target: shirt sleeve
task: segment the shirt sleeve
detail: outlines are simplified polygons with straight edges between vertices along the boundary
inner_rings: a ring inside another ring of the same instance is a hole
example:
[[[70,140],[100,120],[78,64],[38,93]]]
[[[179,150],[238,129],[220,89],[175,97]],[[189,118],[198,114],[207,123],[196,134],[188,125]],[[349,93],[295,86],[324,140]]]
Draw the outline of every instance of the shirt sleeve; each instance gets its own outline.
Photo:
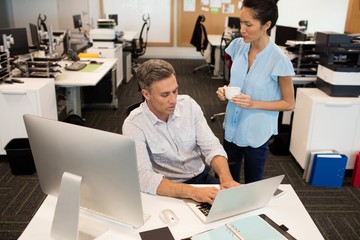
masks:
[[[279,60],[278,64],[275,65],[271,74],[273,76],[293,76],[295,75],[293,65],[291,61],[285,56],[284,56]]]
[[[232,40],[228,46],[225,50],[226,53],[230,56],[232,61],[234,61],[235,58],[237,53],[239,52],[241,47],[243,46],[243,42],[242,38],[237,38],[233,40]]]
[[[138,171],[141,191],[151,194],[156,195],[157,189],[159,185],[163,178],[163,175],[157,173],[153,171],[152,165],[149,156],[146,145],[146,140],[143,131],[128,119],[126,119],[123,124],[122,131],[123,135],[127,136],[135,141],[137,160],[138,167]]]

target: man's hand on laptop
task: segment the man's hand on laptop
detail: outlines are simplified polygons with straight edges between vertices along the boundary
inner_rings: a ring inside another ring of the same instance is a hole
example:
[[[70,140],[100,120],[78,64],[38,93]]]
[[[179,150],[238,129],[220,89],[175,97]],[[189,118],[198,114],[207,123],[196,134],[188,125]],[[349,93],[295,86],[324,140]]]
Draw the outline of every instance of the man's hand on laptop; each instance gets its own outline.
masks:
[[[194,187],[193,189],[191,198],[196,201],[201,203],[205,202],[211,204],[213,204],[213,202],[219,190],[218,188],[214,187]]]

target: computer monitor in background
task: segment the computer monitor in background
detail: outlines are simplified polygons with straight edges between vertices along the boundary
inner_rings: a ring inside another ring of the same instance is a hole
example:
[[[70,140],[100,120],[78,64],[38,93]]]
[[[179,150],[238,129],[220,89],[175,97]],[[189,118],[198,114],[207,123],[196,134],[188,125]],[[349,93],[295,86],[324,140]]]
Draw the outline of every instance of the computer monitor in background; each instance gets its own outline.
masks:
[[[79,29],[79,31],[81,31],[82,25],[81,15],[79,14],[77,15],[73,15],[73,21],[74,27],[75,29]]]
[[[109,14],[108,17],[109,19],[113,19],[115,22],[115,26],[119,25],[118,24],[118,15],[116,14]]]
[[[275,34],[275,43],[280,46],[286,46],[286,44],[285,44],[287,40],[297,40],[298,34],[298,32],[297,28],[293,27],[286,26],[276,25]]]
[[[32,42],[32,47],[33,45],[34,49],[39,50],[41,49],[41,45],[40,36],[38,30],[37,25],[30,23],[29,24],[30,30]]]
[[[135,147],[134,141],[127,137],[122,135],[40,117],[29,115],[24,115],[24,120],[41,188],[47,194],[58,197],[58,201],[52,228],[52,233],[57,232],[53,229],[59,224],[66,233],[71,232],[68,222],[78,221],[78,212],[73,210],[66,214],[68,220],[64,222],[59,221],[57,217],[66,212],[60,202],[65,198],[72,199],[80,193],[80,204],[81,208],[100,215],[137,228],[144,224],[142,205]],[[67,190],[74,189],[72,194],[65,195],[61,190]],[[64,207],[70,207],[73,203],[70,199]],[[76,205],[79,209],[79,199]],[[73,218],[68,214],[74,214]],[[68,236],[63,239],[70,239]]]
[[[0,29],[0,45],[3,45],[3,34],[7,35],[5,36],[9,36],[11,35],[14,41],[14,43],[10,45],[10,56],[14,57],[12,56],[27,54],[29,53],[29,49],[27,37],[27,33],[26,28],[10,28],[6,29]]]
[[[230,28],[231,29],[240,30],[240,18],[236,17],[226,17],[226,27]]]
[[[64,56],[68,54],[70,47],[70,37],[69,30],[67,30],[64,35],[63,38],[63,51],[62,56]]]

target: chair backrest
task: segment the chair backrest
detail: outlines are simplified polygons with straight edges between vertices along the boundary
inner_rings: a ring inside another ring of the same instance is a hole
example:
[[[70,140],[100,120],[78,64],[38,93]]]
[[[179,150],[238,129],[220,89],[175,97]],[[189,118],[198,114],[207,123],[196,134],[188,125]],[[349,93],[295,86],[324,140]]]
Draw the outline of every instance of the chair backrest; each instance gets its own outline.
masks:
[[[223,32],[220,44],[220,52],[221,58],[223,65],[223,76],[224,84],[227,85],[230,81],[230,70],[232,63],[232,61],[230,57],[225,51],[226,47],[229,45],[232,40],[232,38],[228,36],[227,36],[225,32]]]
[[[141,29],[139,37],[139,44],[136,50],[136,54],[137,56],[141,56],[141,55],[145,54],[147,45],[148,36],[148,32],[150,28],[150,16],[144,14],[142,18],[143,18],[144,22]]]
[[[190,43],[194,46],[195,46],[197,51],[203,52],[207,47],[208,43],[208,39],[206,29],[203,23],[205,20],[205,16],[203,15],[199,15],[197,20],[195,26],[192,37]]]

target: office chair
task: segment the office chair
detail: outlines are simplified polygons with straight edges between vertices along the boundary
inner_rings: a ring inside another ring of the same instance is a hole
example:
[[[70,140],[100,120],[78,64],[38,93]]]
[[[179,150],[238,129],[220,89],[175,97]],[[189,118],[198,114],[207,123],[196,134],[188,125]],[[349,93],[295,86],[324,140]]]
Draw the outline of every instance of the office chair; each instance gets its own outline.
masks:
[[[128,116],[132,110],[133,110],[140,106],[140,105],[145,99],[143,95],[141,93],[142,99],[140,102],[137,102],[126,107],[126,116]],[[133,68],[132,67],[132,72],[133,76],[136,80],[137,81],[138,89],[139,93],[141,91],[141,87],[137,79],[137,75],[136,74],[138,66],[137,66]]]
[[[230,56],[225,53],[225,49],[230,43],[232,39],[227,36],[226,36],[225,32],[223,32],[220,45],[220,50],[221,58],[223,66],[223,83],[224,85],[228,85],[230,81],[230,70],[232,62],[231,61]],[[211,116],[211,121],[215,121],[216,117],[225,115],[225,112],[219,112],[221,113],[216,113]]]
[[[197,19],[193,33],[191,40],[191,44],[196,47],[196,50],[201,53],[202,56],[205,57],[205,52],[207,49],[209,45],[206,29],[203,23],[205,20],[205,16],[203,15],[199,15]],[[207,59],[207,63],[197,67],[193,70],[194,73],[199,70],[203,68],[208,68],[210,75],[212,72],[212,70],[214,67],[211,60],[210,63]]]
[[[130,42],[128,46],[125,46],[124,51],[131,52],[132,62],[132,67],[136,67],[138,64],[136,61],[139,57],[145,54],[146,50],[148,37],[148,33],[150,28],[150,15],[145,13],[142,17],[142,18],[144,22],[141,29],[139,36],[139,38],[135,38]]]

